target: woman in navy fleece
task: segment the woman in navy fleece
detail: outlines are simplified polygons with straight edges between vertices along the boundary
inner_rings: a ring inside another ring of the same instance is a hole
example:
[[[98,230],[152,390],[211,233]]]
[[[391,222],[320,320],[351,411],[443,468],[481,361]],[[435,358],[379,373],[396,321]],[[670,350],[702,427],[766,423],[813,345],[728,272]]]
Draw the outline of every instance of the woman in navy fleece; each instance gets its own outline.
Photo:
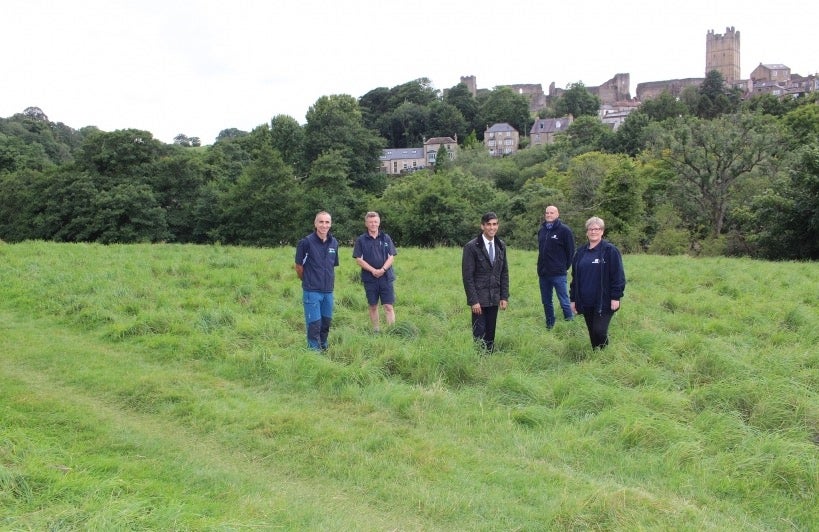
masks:
[[[603,239],[605,225],[602,219],[596,216],[587,220],[585,224],[588,243],[578,249],[572,261],[570,291],[570,299],[572,312],[583,315],[587,326],[592,347],[602,349],[608,345],[608,327],[614,313],[619,310],[626,283],[621,254],[616,246]]]

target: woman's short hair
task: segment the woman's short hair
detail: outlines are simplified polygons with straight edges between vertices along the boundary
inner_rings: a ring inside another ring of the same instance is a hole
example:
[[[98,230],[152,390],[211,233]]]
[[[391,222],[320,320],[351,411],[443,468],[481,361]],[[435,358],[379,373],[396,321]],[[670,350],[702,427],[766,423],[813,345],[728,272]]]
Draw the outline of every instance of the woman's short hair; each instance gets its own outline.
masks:
[[[591,225],[595,225],[600,227],[601,231],[605,229],[605,224],[602,218],[595,216],[594,216],[590,218],[585,222],[585,227],[588,231],[588,229]]]

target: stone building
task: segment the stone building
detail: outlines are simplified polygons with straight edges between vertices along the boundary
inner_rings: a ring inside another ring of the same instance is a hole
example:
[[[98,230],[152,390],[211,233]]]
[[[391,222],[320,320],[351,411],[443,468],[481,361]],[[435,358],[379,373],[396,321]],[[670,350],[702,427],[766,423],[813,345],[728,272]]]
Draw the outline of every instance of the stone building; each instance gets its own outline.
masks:
[[[490,155],[494,157],[500,157],[513,154],[518,151],[520,135],[517,130],[507,123],[496,123],[486,129],[484,133],[484,145],[488,150]]]
[[[453,137],[434,137],[424,141],[423,147],[393,148],[383,149],[379,159],[381,172],[390,175],[398,175],[412,172],[434,166],[442,151],[446,151],[446,157],[451,160],[457,157],[458,150],[457,135]]]
[[[530,131],[530,146],[534,146],[554,143],[555,137],[558,133],[564,132],[573,121],[573,117],[570,115],[566,117],[556,118],[540,118],[535,121]]]
[[[718,71],[726,82],[731,84],[742,79],[740,69],[740,31],[735,31],[734,27],[726,28],[725,34],[715,34],[713,30],[708,31],[706,37],[706,65],[705,74],[713,70]]]
[[[453,137],[434,137],[424,141],[424,157],[428,166],[434,166],[439,157],[445,152],[448,159],[453,160],[457,157],[458,147],[457,134]]]
[[[750,78],[753,82],[762,81],[786,83],[790,82],[791,75],[790,68],[782,64],[764,64],[760,63],[751,73]]]
[[[424,148],[391,148],[383,149],[379,159],[381,172],[390,175],[398,175],[424,169],[425,165]]]

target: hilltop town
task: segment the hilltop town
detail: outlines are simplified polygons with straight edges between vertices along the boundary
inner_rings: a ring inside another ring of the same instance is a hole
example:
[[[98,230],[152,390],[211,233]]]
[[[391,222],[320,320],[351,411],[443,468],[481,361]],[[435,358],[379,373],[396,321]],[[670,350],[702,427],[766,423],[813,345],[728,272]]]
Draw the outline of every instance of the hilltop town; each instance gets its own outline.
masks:
[[[720,73],[728,86],[739,90],[744,99],[759,94],[770,94],[780,98],[801,96],[819,90],[819,80],[816,73],[804,76],[794,73],[784,64],[759,64],[747,78],[742,79],[740,65],[740,32],[733,27],[727,27],[723,35],[710,30],[706,34],[706,57],[704,73],[715,71]],[[706,78],[689,78],[642,82],[637,85],[635,96],[630,95],[630,73],[618,73],[600,86],[585,86],[587,90],[599,98],[601,105],[598,113],[601,121],[616,130],[641,103],[667,92],[676,97],[687,87],[699,87]],[[425,140],[423,146],[412,148],[390,148],[383,150],[381,158],[381,172],[395,174],[421,169],[434,163],[439,151],[445,150],[450,158],[455,157],[458,149],[457,137],[438,137]],[[491,124],[484,133],[484,145],[492,156],[508,155],[517,151],[521,133],[508,124]],[[530,111],[535,114],[564,93],[566,89],[557,88],[553,81],[545,93],[540,83],[510,84],[505,86],[528,98]],[[537,118],[528,133],[531,146],[553,142],[556,134],[565,130],[573,121],[571,116],[558,118]],[[464,84],[474,97],[489,89],[479,88],[475,75],[460,76],[460,82]]]
[[[805,76],[794,73],[784,64],[759,64],[746,79],[741,78],[740,59],[740,32],[733,27],[727,27],[724,34],[718,34],[711,30],[706,33],[706,57],[704,73],[716,70],[731,87],[740,89],[745,98],[758,94],[767,93],[779,97],[797,97],[819,89],[819,79],[815,73]],[[634,97],[630,93],[630,74],[618,73],[601,85],[585,88],[601,100],[601,118],[614,114],[618,115],[619,120],[610,122],[616,128],[630,111],[639,106],[641,102],[654,98],[666,91],[676,97],[688,86],[698,87],[706,78],[689,78],[642,82],[637,85]],[[548,88],[548,92],[544,92],[541,84],[517,84],[505,85],[530,99],[530,108],[533,113],[547,106],[550,101],[560,96],[566,89],[557,88],[553,81]],[[475,76],[461,76],[460,80],[476,97],[483,89],[478,88]]]

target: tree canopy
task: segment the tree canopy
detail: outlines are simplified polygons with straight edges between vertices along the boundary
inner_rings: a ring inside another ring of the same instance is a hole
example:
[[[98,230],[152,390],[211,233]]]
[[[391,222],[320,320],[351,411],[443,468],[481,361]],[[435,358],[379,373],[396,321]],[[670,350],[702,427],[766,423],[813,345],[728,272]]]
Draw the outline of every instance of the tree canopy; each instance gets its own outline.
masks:
[[[396,243],[404,246],[460,245],[476,233],[475,220],[488,209],[502,216],[503,238],[513,246],[532,248],[545,205],[558,203],[563,220],[577,230],[590,215],[606,219],[608,237],[628,252],[730,254],[776,259],[819,259],[817,245],[805,236],[819,229],[819,107],[815,96],[783,99],[761,94],[743,100],[714,73],[710,72],[702,86],[686,88],[677,98],[666,93],[643,103],[616,131],[596,118],[595,97],[578,82],[551,103],[576,120],[549,145],[528,147],[525,136],[533,119],[527,98],[504,86],[473,96],[463,83],[439,94],[424,77],[390,88],[376,88],[358,99],[348,95],[322,96],[309,108],[304,125],[287,115],[277,115],[250,131],[224,129],[213,145],[200,146],[195,138],[180,133],[171,145],[157,141],[148,130],[128,129],[106,132],[90,126],[77,129],[53,121],[37,106],[0,121],[0,239],[13,242],[29,239],[64,241],[129,242],[157,241],[275,246],[291,244],[309,228],[316,210],[330,210],[336,236],[348,244],[361,230],[361,217],[367,210],[379,210]],[[431,137],[454,137],[460,143],[457,159],[441,158],[434,167],[399,177],[378,172],[383,147],[419,146]],[[522,132],[521,151],[505,157],[492,157],[480,140],[487,125],[504,121]]]

